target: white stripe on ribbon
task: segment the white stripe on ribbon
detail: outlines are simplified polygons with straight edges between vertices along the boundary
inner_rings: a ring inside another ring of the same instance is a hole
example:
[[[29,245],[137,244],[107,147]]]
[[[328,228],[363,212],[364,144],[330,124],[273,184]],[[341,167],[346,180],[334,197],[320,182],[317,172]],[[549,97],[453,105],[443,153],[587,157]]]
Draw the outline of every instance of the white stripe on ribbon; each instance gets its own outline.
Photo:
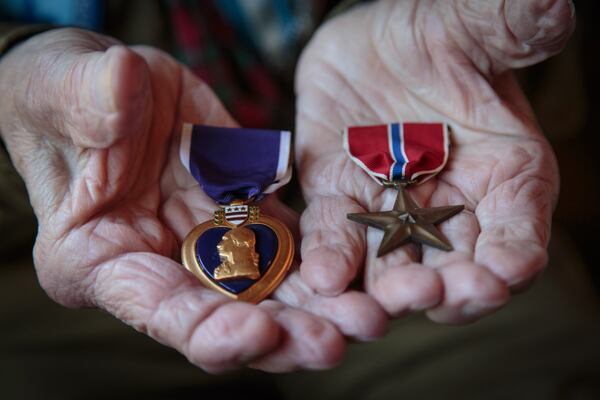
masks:
[[[389,151],[390,154],[393,160],[393,162],[390,167],[388,177],[385,178],[389,181],[393,181],[393,172],[394,168],[397,163],[397,161],[394,150],[393,145],[393,130],[392,128],[393,124],[389,123],[391,124],[387,124],[388,141]]]
[[[191,145],[192,136],[193,124],[189,123],[184,123],[183,126],[181,135],[180,140],[180,159],[186,170],[191,173],[189,166],[189,161]]]
[[[399,132],[400,148],[404,162],[402,169],[402,176],[405,177],[406,175],[406,166],[408,165],[409,161],[405,149],[404,128],[403,124],[404,125],[403,121],[398,123],[399,127]]]
[[[438,167],[431,170],[427,170],[415,172],[410,178],[410,180],[417,180],[418,177],[423,177],[417,182],[420,184],[430,179],[443,169],[447,163],[449,154],[449,146],[450,142],[449,137],[448,124],[443,123],[443,134],[444,158],[442,162]]]
[[[292,175],[292,171],[290,159],[291,151],[291,131],[280,131],[280,143],[277,170],[274,182],[263,190],[264,194],[272,193],[289,182]]]

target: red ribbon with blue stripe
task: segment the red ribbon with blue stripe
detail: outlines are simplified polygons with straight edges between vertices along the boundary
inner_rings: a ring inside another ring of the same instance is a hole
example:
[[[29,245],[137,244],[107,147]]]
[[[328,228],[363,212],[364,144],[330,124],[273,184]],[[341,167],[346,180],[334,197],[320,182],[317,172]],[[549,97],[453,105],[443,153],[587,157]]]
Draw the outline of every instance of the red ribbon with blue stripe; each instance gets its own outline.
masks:
[[[379,183],[398,181],[411,182],[422,182],[432,177],[444,168],[448,158],[449,146],[449,138],[448,125],[441,123],[432,123],[394,122],[396,123],[368,126],[358,126],[348,127],[344,132],[344,147],[351,159]]]

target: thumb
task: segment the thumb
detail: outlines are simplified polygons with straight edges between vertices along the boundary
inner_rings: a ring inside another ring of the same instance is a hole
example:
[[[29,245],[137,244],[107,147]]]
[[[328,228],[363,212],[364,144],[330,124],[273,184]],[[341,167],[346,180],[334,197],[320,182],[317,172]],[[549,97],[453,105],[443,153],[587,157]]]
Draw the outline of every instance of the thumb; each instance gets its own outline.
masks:
[[[55,82],[59,85],[58,90],[63,90],[70,100],[66,99],[64,106],[64,133],[70,137],[75,145],[86,148],[107,148],[122,138],[130,135],[140,129],[149,109],[151,95],[148,69],[143,58],[131,50],[121,45],[114,45],[105,51],[88,53],[80,59],[71,71],[62,71]],[[63,89],[61,83],[70,87]]]
[[[456,41],[469,55],[481,71],[488,74],[498,74],[508,69],[525,67],[542,61],[559,52],[564,46],[575,26],[575,10],[571,0],[498,0],[483,2],[476,0],[457,0],[445,4],[453,8],[452,12],[445,14],[455,21],[451,22],[455,28],[451,30]]]
[[[19,130],[46,136],[46,140],[57,139],[62,145],[67,138],[76,146],[86,148],[104,148],[111,145],[140,126],[145,112],[149,105],[150,86],[147,68],[143,59],[131,50],[118,44],[115,40],[88,32],[72,29],[59,29],[39,35],[20,45],[8,55],[0,70],[0,78],[10,94],[11,121]]]

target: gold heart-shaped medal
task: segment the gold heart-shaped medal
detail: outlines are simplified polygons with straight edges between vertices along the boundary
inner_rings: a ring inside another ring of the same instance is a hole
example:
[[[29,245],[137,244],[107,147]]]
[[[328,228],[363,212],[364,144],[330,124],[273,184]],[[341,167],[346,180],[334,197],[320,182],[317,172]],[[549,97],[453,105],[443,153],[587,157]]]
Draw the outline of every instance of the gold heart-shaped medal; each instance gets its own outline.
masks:
[[[292,263],[294,255],[294,244],[292,235],[288,228],[279,221],[271,217],[261,215],[258,207],[237,201],[214,212],[214,218],[195,227],[186,237],[182,246],[182,260],[185,268],[194,274],[207,287],[218,291],[234,299],[256,303],[267,297],[279,284],[284,278]]]

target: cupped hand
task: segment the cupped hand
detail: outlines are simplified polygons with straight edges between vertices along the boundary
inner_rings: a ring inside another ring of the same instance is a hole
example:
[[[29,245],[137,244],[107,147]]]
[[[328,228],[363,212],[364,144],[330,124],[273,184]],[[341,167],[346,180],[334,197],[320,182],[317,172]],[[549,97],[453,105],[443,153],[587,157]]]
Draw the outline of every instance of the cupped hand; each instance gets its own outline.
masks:
[[[356,7],[323,25],[302,55],[296,79],[297,103],[297,157],[301,184],[309,207],[301,218],[302,249],[301,277],[315,290],[326,295],[336,295],[361,278],[365,289],[391,316],[411,311],[425,310],[433,321],[452,323],[468,322],[490,313],[507,302],[511,292],[526,288],[546,264],[551,218],[559,187],[557,167],[551,148],[539,130],[531,109],[509,69],[531,65],[559,52],[572,31],[575,22],[572,4],[566,0],[500,0],[486,1],[381,0]],[[346,220],[346,213],[391,210],[396,192],[380,187],[349,159],[342,148],[341,132],[346,126],[388,123],[396,121],[444,121],[452,127],[450,155],[446,168],[435,178],[409,191],[422,207],[465,204],[466,210],[439,226],[455,248],[451,252],[407,245],[379,259],[375,255],[383,233]]]
[[[235,124],[210,89],[176,61],[156,49],[144,47],[128,48],[107,37],[72,29],[58,29],[35,36],[9,52],[0,62],[0,87],[4,96],[0,111],[1,131],[15,165],[25,181],[40,226],[33,253],[40,284],[55,301],[70,307],[99,307],[159,341],[182,352],[192,362],[214,373],[249,364],[268,371],[286,371],[298,368],[327,368],[341,360],[347,336],[360,340],[370,339],[383,334],[387,317],[378,304],[365,294],[351,291],[334,299],[320,296],[302,282],[297,271],[290,274],[272,299],[257,305],[236,302],[205,288],[178,263],[181,240],[196,224],[211,219],[216,204],[204,195],[178,159],[179,134],[183,121],[231,127]],[[297,225],[297,217],[272,196],[263,203],[263,211],[282,219],[289,226]]]

